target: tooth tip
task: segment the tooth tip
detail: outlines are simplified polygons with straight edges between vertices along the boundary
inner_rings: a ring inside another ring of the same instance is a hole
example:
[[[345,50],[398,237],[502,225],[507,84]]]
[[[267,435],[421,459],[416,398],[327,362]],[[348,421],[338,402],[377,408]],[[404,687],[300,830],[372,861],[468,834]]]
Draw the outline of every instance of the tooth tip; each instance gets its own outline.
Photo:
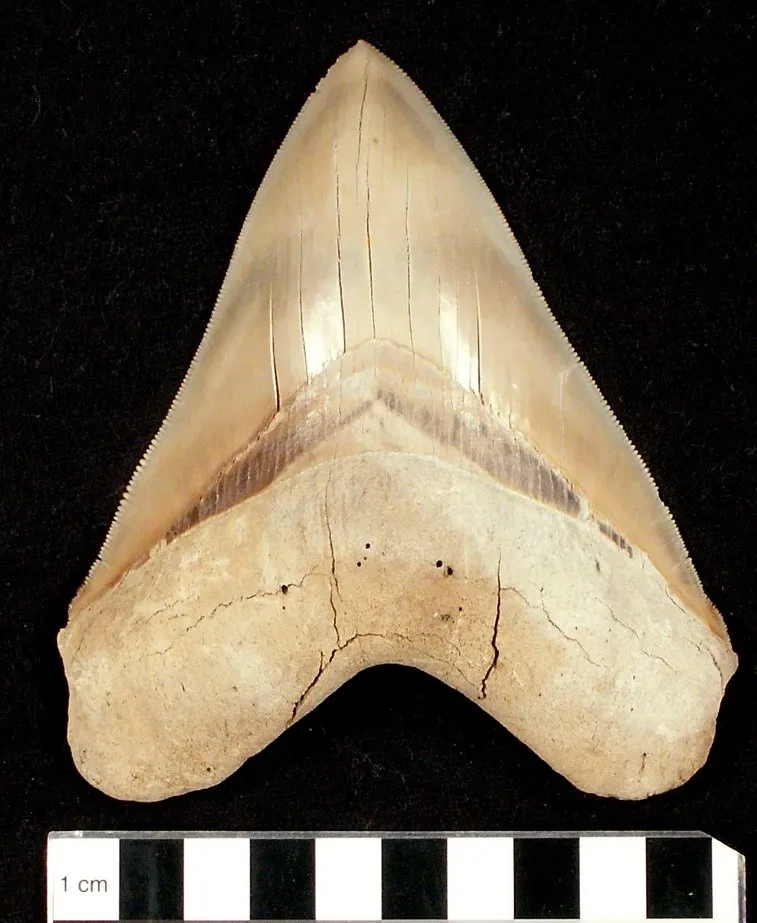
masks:
[[[338,79],[346,82],[354,76],[363,74],[366,64],[371,61],[387,60],[375,47],[361,39],[340,56],[329,69],[325,76],[319,81],[318,90],[327,81]]]

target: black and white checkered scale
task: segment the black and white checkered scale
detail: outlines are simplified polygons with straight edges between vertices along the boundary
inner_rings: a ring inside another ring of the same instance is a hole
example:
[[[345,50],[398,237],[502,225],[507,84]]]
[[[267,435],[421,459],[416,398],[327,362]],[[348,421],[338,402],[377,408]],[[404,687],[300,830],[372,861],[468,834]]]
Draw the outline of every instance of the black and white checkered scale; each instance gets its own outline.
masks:
[[[338,921],[399,920],[589,920],[593,921],[698,920],[744,923],[744,865],[742,856],[713,838],[697,834],[391,834],[87,833],[51,833],[48,845],[48,921],[201,921],[298,920]]]

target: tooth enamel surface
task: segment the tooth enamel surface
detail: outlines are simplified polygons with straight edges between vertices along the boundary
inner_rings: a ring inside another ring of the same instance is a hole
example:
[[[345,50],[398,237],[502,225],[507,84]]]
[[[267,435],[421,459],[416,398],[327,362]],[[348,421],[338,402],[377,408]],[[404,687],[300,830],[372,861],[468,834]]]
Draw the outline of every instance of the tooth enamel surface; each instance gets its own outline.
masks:
[[[337,62],[302,110],[266,176],[243,228],[208,330],[165,422],[135,474],[59,641],[70,687],[69,739],[78,768],[92,783],[120,799],[153,800],[215,784],[365,666],[392,661],[419,667],[471,697],[582,790],[635,799],[679,785],[701,766],[709,752],[722,693],[737,664],[722,619],[705,595],[673,522],[642,463],[543,301],[515,238],[469,160],[418,88],[387,59],[362,42]]]

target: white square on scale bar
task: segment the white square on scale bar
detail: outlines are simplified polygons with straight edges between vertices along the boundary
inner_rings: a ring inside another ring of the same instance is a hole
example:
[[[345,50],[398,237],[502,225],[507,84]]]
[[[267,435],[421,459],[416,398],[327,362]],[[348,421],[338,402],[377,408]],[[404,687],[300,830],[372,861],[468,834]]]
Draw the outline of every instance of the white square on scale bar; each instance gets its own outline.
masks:
[[[739,853],[713,838],[712,843],[712,859],[713,919],[721,923],[738,923],[741,919],[741,897],[740,892],[741,864],[742,860]]]
[[[447,866],[448,884],[448,920],[512,920],[514,915],[513,856],[513,842],[511,838],[499,837],[450,837],[447,842],[448,861]]]
[[[48,923],[54,921],[78,920],[119,921],[119,840],[115,838],[50,838],[48,842]]]
[[[588,836],[580,838],[580,920],[597,921],[604,923],[633,919],[646,920],[646,841],[644,837],[632,836]]]
[[[345,921],[382,920],[381,888],[382,884],[382,850],[380,838],[324,837],[315,840],[315,920]]]
[[[248,839],[235,837],[220,838],[200,837],[188,837],[184,842],[184,919],[189,921],[200,920],[248,920],[250,915],[250,844]]]

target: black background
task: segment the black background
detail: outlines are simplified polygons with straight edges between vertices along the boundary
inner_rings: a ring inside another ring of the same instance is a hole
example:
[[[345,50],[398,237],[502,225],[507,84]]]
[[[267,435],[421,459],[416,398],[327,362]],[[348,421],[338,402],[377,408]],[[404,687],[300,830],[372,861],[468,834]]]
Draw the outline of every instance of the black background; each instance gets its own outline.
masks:
[[[504,2],[494,5],[415,3],[174,2],[93,4],[64,0],[24,6],[4,3],[0,15],[2,298],[0,302],[1,503],[0,792],[0,920],[42,920],[45,837],[49,829],[702,829],[746,853],[757,877],[757,727],[754,620],[757,433],[755,429],[755,272],[754,87],[750,70],[756,20],[727,3]],[[724,614],[741,664],[723,703],[715,745],[706,767],[680,790],[639,803],[618,803],[579,793],[472,703],[419,673],[394,666],[360,675],[217,788],[152,805],[118,803],[93,789],[75,772],[65,740],[67,686],[54,642],[69,601],[94,558],[128,478],[156,430],[197,347],[250,201],[286,130],[326,69],[360,37],[369,40],[407,71],[446,119],[501,204],[560,323],[645,459],[676,519],[708,593]]]

